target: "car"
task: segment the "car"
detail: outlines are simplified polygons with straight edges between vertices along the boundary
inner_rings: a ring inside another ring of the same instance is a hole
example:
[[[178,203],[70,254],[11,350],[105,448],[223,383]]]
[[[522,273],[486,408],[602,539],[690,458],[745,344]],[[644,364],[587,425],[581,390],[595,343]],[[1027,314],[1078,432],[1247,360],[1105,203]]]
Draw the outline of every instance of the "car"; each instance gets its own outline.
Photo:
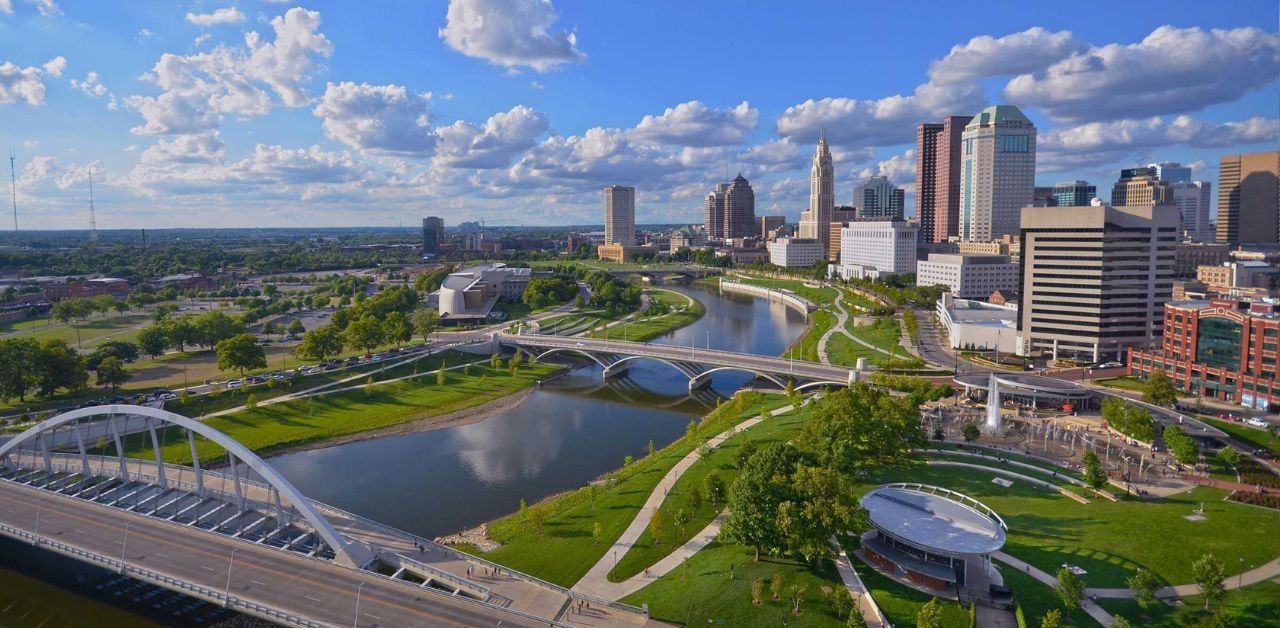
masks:
[[[332,371],[340,368],[340,364],[336,363],[337,362],[334,362],[323,365],[323,371]]]
[[[270,375],[270,379],[277,381],[282,381],[286,379],[286,374],[277,372]],[[290,372],[290,376],[292,375]]]
[[[156,399],[164,401],[174,400],[178,399],[178,395],[171,392],[164,392],[156,395]]]
[[[252,376],[246,379],[246,383],[250,385],[261,384],[266,382],[266,378],[259,376]]]
[[[229,380],[227,383],[227,389],[238,389],[244,387],[244,381],[237,379],[235,380]]]
[[[1268,422],[1258,417],[1251,417],[1245,422],[1249,425],[1262,428],[1268,427]]]

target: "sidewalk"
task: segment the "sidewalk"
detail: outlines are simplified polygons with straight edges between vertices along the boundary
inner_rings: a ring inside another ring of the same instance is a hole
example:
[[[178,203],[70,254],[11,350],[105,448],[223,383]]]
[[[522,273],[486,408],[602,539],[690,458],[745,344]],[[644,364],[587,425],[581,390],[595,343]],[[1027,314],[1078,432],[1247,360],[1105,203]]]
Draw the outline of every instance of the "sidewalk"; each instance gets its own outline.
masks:
[[[1057,578],[1033,566],[1002,551],[998,551],[991,554],[992,558],[1013,568],[1028,574],[1052,589],[1057,583]],[[1090,591],[1086,590],[1086,597],[1080,600],[1080,607],[1096,621],[1104,626],[1110,626],[1115,618],[1087,597]]]
[[[697,447],[678,462],[657,484],[632,522],[602,557],[571,589],[575,591],[611,600],[617,600],[638,590],[672,570],[682,562],[707,545],[718,535],[720,527],[727,516],[727,511],[723,511],[707,526],[690,540],[644,572],[620,583],[610,582],[607,576],[614,567],[617,560],[626,554],[646,529],[655,509],[659,508],[680,477],[701,458],[702,447]],[[750,428],[762,420],[758,417],[753,417],[709,439],[706,444],[713,449],[732,435]],[[796,406],[788,405],[770,412],[772,417],[792,411]]]
[[[847,554],[839,544],[835,536],[830,539],[832,547],[836,554],[835,562],[840,578],[855,601],[865,623],[868,628],[876,628],[889,625],[888,619],[883,615],[871,594],[862,581]]]

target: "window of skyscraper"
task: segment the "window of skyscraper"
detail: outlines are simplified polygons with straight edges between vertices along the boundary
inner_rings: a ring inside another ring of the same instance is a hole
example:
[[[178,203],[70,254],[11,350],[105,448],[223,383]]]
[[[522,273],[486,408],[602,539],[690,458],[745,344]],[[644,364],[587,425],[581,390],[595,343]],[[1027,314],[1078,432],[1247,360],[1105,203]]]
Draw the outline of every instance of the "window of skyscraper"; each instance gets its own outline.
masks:
[[[1242,324],[1222,318],[1205,318],[1200,321],[1198,328],[1196,362],[1210,366],[1233,368],[1237,367],[1240,361]]]

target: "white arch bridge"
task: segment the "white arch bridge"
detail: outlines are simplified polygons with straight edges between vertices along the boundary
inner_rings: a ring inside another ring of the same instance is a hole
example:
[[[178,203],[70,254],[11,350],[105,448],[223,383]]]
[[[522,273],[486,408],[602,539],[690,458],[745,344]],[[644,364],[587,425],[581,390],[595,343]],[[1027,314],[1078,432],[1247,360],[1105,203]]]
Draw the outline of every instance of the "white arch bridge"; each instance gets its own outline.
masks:
[[[278,623],[294,625],[447,625],[566,626],[575,623],[567,612],[577,594],[504,568],[502,578],[478,576],[495,565],[308,498],[260,457],[225,434],[201,422],[162,409],[128,405],[110,405],[74,410],[43,421],[0,445],[0,534]],[[590,598],[613,623],[642,625],[649,620],[640,609]],[[165,462],[165,453],[190,454],[190,466]],[[219,469],[201,465],[212,458],[219,460]]]
[[[494,336],[495,343],[525,351],[536,358],[562,353],[579,354],[599,364],[607,377],[623,374],[635,360],[652,360],[668,365],[688,377],[690,392],[709,385],[712,374],[723,371],[739,371],[751,373],[784,388],[788,381],[800,383],[797,389],[821,386],[846,386],[858,380],[858,371],[841,366],[822,364],[786,358],[701,348],[578,337],[565,337],[529,334],[503,334]]]

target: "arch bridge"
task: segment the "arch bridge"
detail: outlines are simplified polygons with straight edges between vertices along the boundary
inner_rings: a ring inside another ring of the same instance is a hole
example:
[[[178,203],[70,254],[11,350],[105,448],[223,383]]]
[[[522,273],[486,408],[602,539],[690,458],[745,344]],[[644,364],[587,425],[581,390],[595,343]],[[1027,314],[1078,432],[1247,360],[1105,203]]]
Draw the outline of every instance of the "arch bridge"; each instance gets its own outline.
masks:
[[[601,365],[606,377],[622,375],[635,360],[653,360],[669,366],[689,378],[689,391],[693,391],[708,386],[714,373],[725,371],[747,372],[785,388],[788,382],[799,384],[798,388],[810,388],[823,385],[846,386],[858,380],[858,372],[841,366],[820,364],[792,359],[726,351],[614,340],[527,334],[521,335],[503,333],[492,338],[495,344],[525,351],[537,359],[557,354],[579,354]]]

